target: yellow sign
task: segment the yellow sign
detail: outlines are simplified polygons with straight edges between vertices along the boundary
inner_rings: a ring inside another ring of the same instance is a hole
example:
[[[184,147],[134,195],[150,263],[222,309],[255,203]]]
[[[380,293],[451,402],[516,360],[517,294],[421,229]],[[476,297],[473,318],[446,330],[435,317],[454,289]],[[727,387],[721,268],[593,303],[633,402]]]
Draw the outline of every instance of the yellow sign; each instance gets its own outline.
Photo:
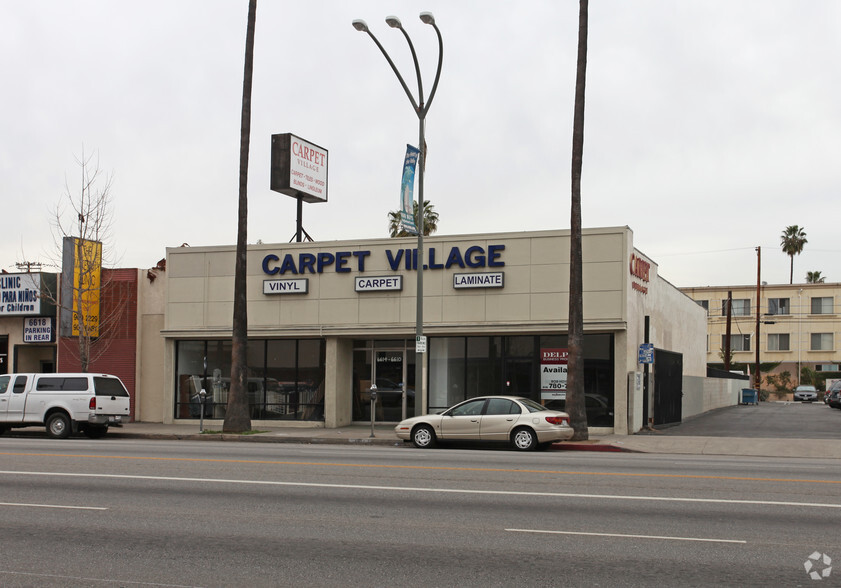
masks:
[[[100,301],[100,287],[102,252],[102,243],[74,238],[74,258],[72,331],[72,336],[86,336],[99,337]]]

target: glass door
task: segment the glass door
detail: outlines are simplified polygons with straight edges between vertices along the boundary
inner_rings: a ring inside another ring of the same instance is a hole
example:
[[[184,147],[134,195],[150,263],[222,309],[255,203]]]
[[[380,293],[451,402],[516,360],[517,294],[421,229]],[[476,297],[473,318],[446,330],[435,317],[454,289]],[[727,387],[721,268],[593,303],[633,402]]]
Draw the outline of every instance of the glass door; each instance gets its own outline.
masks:
[[[376,420],[396,422],[405,419],[405,396],[404,392],[405,372],[405,355],[404,350],[376,350],[375,355],[375,380],[377,387],[377,409]]]

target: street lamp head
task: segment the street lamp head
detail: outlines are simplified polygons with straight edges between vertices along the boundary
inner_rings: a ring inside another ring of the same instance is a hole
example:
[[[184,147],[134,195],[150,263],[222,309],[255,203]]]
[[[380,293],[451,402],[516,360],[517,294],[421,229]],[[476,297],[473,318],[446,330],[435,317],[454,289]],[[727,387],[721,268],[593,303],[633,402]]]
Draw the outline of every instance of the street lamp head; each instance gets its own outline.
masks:
[[[402,29],[402,24],[398,17],[394,16],[388,16],[385,20],[388,25],[393,28]]]
[[[368,27],[367,23],[363,20],[361,19],[357,19],[352,22],[354,28],[358,31],[364,32],[368,32]]]
[[[435,24],[435,20],[433,14],[430,12],[422,12],[419,16],[422,22],[426,24],[433,25]]]

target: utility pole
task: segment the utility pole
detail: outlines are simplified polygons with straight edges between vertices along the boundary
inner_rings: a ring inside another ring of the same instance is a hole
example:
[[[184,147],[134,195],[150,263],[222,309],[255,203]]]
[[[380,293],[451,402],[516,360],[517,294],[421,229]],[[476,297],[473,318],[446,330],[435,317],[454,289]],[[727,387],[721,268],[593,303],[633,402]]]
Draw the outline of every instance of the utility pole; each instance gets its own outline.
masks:
[[[760,366],[760,313],[761,291],[761,247],[756,247],[757,255],[757,276],[756,299],[756,318],[755,365],[754,385],[758,395],[761,383]]]
[[[724,352],[724,369],[729,372],[731,367],[731,333],[732,311],[732,291],[728,291],[726,311],[726,328]]]

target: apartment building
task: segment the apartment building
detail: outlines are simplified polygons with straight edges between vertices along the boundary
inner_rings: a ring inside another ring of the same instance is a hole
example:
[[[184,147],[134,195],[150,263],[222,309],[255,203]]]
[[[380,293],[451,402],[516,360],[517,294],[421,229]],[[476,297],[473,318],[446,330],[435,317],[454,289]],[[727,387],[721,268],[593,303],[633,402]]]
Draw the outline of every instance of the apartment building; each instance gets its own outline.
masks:
[[[758,303],[756,285],[681,288],[683,292],[707,310],[707,364],[722,364],[727,330],[727,299],[731,299],[731,315],[730,339],[733,362],[754,364],[756,360],[756,350],[758,344],[760,364],[779,361],[779,366],[768,372],[774,375],[789,371],[793,385],[798,384],[802,366],[821,372],[838,372],[841,367],[841,353],[837,347],[841,333],[841,283],[801,284],[763,284],[759,288]]]

